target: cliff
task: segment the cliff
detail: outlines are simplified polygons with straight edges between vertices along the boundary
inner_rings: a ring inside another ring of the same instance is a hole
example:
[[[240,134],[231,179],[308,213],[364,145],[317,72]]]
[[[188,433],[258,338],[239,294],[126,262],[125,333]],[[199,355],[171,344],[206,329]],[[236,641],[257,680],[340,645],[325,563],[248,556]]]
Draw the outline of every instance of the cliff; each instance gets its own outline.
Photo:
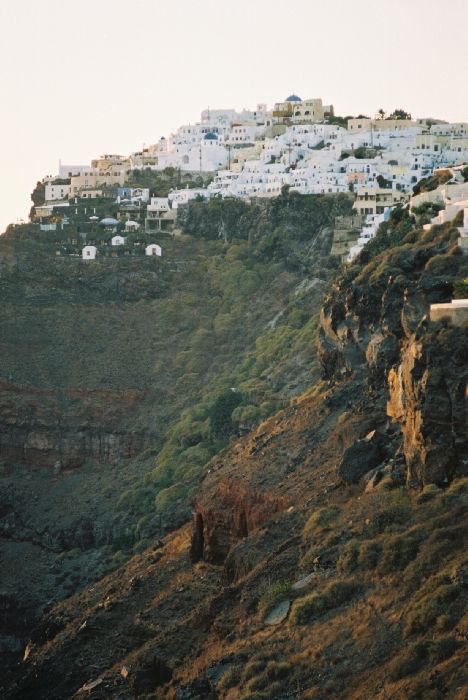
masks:
[[[363,378],[372,398],[383,412],[400,426],[402,437],[401,449],[406,461],[406,478],[410,484],[422,486],[431,483],[446,484],[457,474],[465,474],[467,453],[466,372],[467,347],[466,328],[453,328],[443,324],[434,324],[429,321],[429,305],[451,299],[455,283],[467,274],[467,261],[457,246],[455,229],[450,226],[436,227],[425,233],[417,230],[417,222],[413,221],[413,227],[402,245],[382,253],[362,268],[355,265],[336,283],[324,303],[318,349],[325,377],[333,381]],[[403,224],[397,221],[395,228]]]
[[[87,697],[254,700],[290,697],[346,699],[462,698],[466,684],[465,669],[467,559],[462,545],[466,532],[467,485],[466,397],[466,330],[428,322],[428,304],[449,300],[457,280],[467,276],[466,261],[456,247],[456,231],[447,226],[423,233],[415,220],[400,214],[390,223],[395,239],[343,271],[327,293],[322,308],[318,352],[324,376],[247,434],[234,436],[203,468],[203,477],[194,492],[192,522],[148,544],[147,548],[98,581],[49,608],[31,634],[22,662],[2,680],[6,700],[57,700]]]

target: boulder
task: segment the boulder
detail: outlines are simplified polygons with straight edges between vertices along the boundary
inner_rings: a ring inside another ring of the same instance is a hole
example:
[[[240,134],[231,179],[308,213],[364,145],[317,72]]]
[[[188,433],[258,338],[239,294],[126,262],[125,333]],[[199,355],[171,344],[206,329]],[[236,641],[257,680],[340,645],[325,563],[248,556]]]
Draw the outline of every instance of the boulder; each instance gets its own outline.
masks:
[[[363,439],[359,440],[346,449],[341,462],[338,468],[338,473],[342,480],[348,484],[353,484],[358,483],[365,474],[374,469],[382,462],[382,450],[376,435],[375,430]]]
[[[265,624],[272,625],[277,625],[282,623],[287,617],[290,609],[291,603],[292,602],[288,599],[282,601],[271,610],[265,617]]]

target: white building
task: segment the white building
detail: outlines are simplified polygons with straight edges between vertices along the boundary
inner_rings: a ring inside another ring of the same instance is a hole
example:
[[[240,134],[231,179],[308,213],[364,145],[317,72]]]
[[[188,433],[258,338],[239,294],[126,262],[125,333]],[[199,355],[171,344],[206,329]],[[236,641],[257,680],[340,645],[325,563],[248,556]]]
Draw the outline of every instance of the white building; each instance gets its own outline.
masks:
[[[70,193],[70,184],[54,184],[54,182],[48,182],[45,186],[45,202],[52,202],[67,199]]]
[[[148,256],[157,256],[161,257],[162,255],[162,250],[160,246],[156,244],[149,244],[145,249],[145,255]]]
[[[63,165],[59,160],[59,168],[58,177],[62,179],[63,178],[69,178],[76,175],[79,175],[81,172],[89,170],[89,165]]]
[[[83,260],[94,260],[96,257],[97,252],[97,248],[93,245],[86,245],[82,250],[82,256]]]
[[[124,201],[128,201],[132,203],[144,202],[148,202],[150,198],[150,192],[149,188],[139,188],[123,187],[119,187],[117,191],[117,201],[120,202]]]
[[[361,252],[366,244],[376,236],[380,224],[389,218],[391,211],[390,207],[381,214],[371,214],[367,215],[356,244],[350,247],[349,253],[347,257],[347,261],[350,262]]]
[[[116,235],[112,237],[111,241],[111,245],[114,246],[118,246],[125,245],[126,241],[126,238],[120,235]]]
[[[169,198],[157,197],[152,197],[150,203],[147,207],[145,224],[147,230],[166,230],[173,227],[177,214],[176,210],[172,209],[170,203]]]
[[[169,193],[168,198],[173,210],[175,210],[180,206],[186,205],[190,201],[194,200],[198,197],[209,198],[210,194],[209,190],[202,188],[186,188],[179,190],[175,190]]]

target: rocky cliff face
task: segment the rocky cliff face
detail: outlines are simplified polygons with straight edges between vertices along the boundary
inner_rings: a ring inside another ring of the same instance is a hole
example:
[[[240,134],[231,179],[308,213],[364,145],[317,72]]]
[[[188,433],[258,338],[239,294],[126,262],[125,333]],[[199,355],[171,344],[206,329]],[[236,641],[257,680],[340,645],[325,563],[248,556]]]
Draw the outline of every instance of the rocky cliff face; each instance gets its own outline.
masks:
[[[410,484],[421,485],[432,483],[443,485],[450,481],[456,473],[462,474],[467,472],[467,422],[466,403],[467,361],[468,357],[466,331],[458,328],[450,328],[435,330],[426,327],[404,339],[401,346],[400,363],[388,372],[389,398],[386,413],[400,424],[403,438],[403,449],[408,470],[407,477]]]
[[[417,243],[384,251],[364,267],[356,265],[348,269],[326,298],[322,311],[320,337],[318,350],[325,378],[331,381],[363,381],[377,409],[394,421],[401,429],[401,447],[406,463],[406,478],[411,485],[421,486],[430,483],[448,483],[456,473],[464,473],[467,455],[466,430],[466,388],[467,328],[443,328],[428,321],[429,305],[433,303],[448,301],[452,295],[454,281],[467,274],[468,262],[456,247],[454,231],[446,226],[423,236],[418,233]]]
[[[201,559],[217,564],[222,564],[234,544],[258,528],[275,514],[282,511],[287,507],[288,499],[273,492],[254,491],[246,488],[245,484],[236,484],[235,480],[229,480],[220,481],[213,497],[205,501],[201,499],[195,503],[191,552],[192,561],[196,562]]]
[[[75,468],[87,462],[116,463],[120,460],[134,456],[143,450],[147,439],[142,432],[122,429],[123,420],[143,398],[144,392],[132,391],[121,392],[100,390],[88,391],[49,391],[26,386],[19,386],[0,380],[0,460],[10,463],[41,467]]]

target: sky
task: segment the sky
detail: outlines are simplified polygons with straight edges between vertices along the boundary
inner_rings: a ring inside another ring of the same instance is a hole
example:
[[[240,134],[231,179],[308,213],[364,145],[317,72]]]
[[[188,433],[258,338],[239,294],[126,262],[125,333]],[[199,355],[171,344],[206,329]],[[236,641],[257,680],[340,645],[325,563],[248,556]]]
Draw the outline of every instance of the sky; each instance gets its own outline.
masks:
[[[468,42],[463,39],[468,22],[468,0],[389,0],[385,3],[374,0],[295,0],[289,3],[277,0],[177,0],[79,0],[0,0],[0,142],[3,166],[0,170],[0,232],[10,223],[27,217],[31,204],[30,194],[37,180],[58,170],[58,163],[85,164],[102,153],[128,154],[156,141],[182,124],[196,122],[204,108],[252,108],[258,103],[274,104],[294,92],[304,98],[321,97],[325,104],[334,104],[336,115],[375,114],[380,109],[404,108],[416,117],[432,116],[452,121],[468,121],[466,74]]]

